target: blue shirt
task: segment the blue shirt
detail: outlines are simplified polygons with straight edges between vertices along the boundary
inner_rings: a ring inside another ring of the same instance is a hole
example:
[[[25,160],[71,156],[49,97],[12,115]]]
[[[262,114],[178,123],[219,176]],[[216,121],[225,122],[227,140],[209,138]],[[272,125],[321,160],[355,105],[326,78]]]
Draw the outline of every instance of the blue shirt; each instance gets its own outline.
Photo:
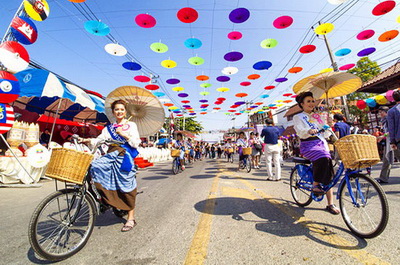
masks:
[[[338,131],[339,133],[339,138],[341,138],[350,134],[350,127],[347,123],[340,121],[334,125],[335,131]]]
[[[389,135],[391,144],[396,144],[394,143],[400,142],[400,103],[399,103],[393,107],[388,111],[387,116],[387,122]]]
[[[278,128],[271,126],[266,126],[268,127],[264,127],[261,133],[261,137],[264,138],[264,143],[269,144],[278,144],[279,131]]]

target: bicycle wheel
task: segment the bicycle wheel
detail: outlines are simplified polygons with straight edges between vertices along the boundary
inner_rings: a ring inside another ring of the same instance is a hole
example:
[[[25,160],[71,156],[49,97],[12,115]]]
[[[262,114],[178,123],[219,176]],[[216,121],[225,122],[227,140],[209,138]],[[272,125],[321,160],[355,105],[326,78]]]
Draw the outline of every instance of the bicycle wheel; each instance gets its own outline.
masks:
[[[340,207],[344,221],[350,230],[356,235],[363,238],[372,238],[377,236],[383,232],[387,224],[389,216],[389,208],[385,193],[382,188],[375,180],[368,176],[363,174],[355,174],[348,177],[345,183],[341,187],[339,193],[339,201]]]
[[[28,232],[30,243],[35,252],[44,259],[55,261],[65,259],[79,252],[86,244],[93,230],[96,217],[96,208],[95,203],[87,194],[83,197],[79,190],[72,189],[64,189],[53,193],[46,197],[36,208],[30,220]]]
[[[248,173],[251,171],[251,161],[249,157],[248,157],[246,158],[245,159],[245,168]]]
[[[172,170],[175,175],[179,173],[179,163],[181,163],[177,160],[180,158],[176,158],[173,160],[172,169]]]
[[[234,159],[233,154],[230,154],[230,162],[233,163],[234,161]]]
[[[293,198],[297,205],[301,206],[302,207],[308,206],[312,201],[311,191],[305,189],[304,184],[310,184],[312,187],[312,183],[307,183],[306,178],[302,178],[299,173],[296,167],[294,169],[293,167],[290,177],[290,190]]]

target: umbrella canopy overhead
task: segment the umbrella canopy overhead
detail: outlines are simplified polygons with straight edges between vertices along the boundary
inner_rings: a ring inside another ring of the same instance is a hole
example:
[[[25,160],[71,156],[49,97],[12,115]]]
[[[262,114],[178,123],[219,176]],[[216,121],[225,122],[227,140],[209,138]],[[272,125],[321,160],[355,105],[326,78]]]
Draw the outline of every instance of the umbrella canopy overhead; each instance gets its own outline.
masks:
[[[137,124],[140,136],[144,137],[155,134],[162,128],[165,117],[164,109],[161,103],[154,94],[142,88],[134,86],[123,86],[115,89],[108,95],[105,101],[106,114],[113,123],[115,119],[111,109],[111,104],[115,101],[119,99],[125,100],[128,104],[127,111],[127,116],[132,118],[130,119]]]

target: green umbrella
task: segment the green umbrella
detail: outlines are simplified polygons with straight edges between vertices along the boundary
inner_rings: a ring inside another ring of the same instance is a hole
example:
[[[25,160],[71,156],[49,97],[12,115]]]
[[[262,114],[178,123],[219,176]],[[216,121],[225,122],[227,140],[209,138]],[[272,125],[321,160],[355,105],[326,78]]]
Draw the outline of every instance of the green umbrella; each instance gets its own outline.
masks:
[[[160,42],[155,42],[150,45],[150,49],[155,52],[160,53],[164,53],[168,51],[168,47],[167,45]]]
[[[207,88],[213,86],[209,83],[203,83],[199,85],[203,88]]]
[[[210,92],[205,91],[201,91],[199,94],[203,96],[206,96],[210,94]]]
[[[196,56],[194,57],[192,57],[188,59],[188,62],[193,65],[202,65],[204,63],[204,59],[200,57]]]
[[[267,49],[276,47],[278,43],[278,41],[274,39],[266,39],[264,40],[260,43],[260,45],[261,47]]]

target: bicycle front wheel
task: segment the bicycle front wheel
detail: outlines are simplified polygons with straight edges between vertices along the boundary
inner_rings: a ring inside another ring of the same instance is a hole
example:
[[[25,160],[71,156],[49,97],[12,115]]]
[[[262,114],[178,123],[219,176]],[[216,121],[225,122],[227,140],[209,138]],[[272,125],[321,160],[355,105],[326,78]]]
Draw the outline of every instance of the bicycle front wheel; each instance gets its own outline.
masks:
[[[230,158],[229,159],[232,164],[234,161],[233,154],[230,154]]]
[[[299,173],[299,172],[296,166],[292,171],[290,177],[290,190],[293,198],[297,205],[304,207],[310,204],[312,201],[311,191],[310,191],[306,189],[306,185],[310,186],[311,185],[312,187],[312,183],[305,180],[308,178],[302,178]]]
[[[173,161],[172,168],[172,170],[175,175],[179,173],[179,164],[180,162],[176,159],[180,159],[179,158],[175,158]]]
[[[350,230],[356,235],[362,238],[374,238],[383,232],[387,224],[389,215],[389,208],[385,193],[382,188],[375,180],[368,176],[363,174],[353,174],[347,178],[345,183],[341,187],[339,191],[339,199],[340,207],[344,221]]]
[[[81,192],[74,189],[64,189],[53,193],[48,196],[38,205],[33,214],[29,226],[28,233],[31,246],[38,255],[47,260],[56,261],[65,259],[79,252],[86,244],[93,230],[96,216],[95,203],[88,195],[82,196]]]
[[[251,170],[251,162],[250,158],[246,158],[245,161],[246,164],[245,165],[246,171],[249,173]]]

